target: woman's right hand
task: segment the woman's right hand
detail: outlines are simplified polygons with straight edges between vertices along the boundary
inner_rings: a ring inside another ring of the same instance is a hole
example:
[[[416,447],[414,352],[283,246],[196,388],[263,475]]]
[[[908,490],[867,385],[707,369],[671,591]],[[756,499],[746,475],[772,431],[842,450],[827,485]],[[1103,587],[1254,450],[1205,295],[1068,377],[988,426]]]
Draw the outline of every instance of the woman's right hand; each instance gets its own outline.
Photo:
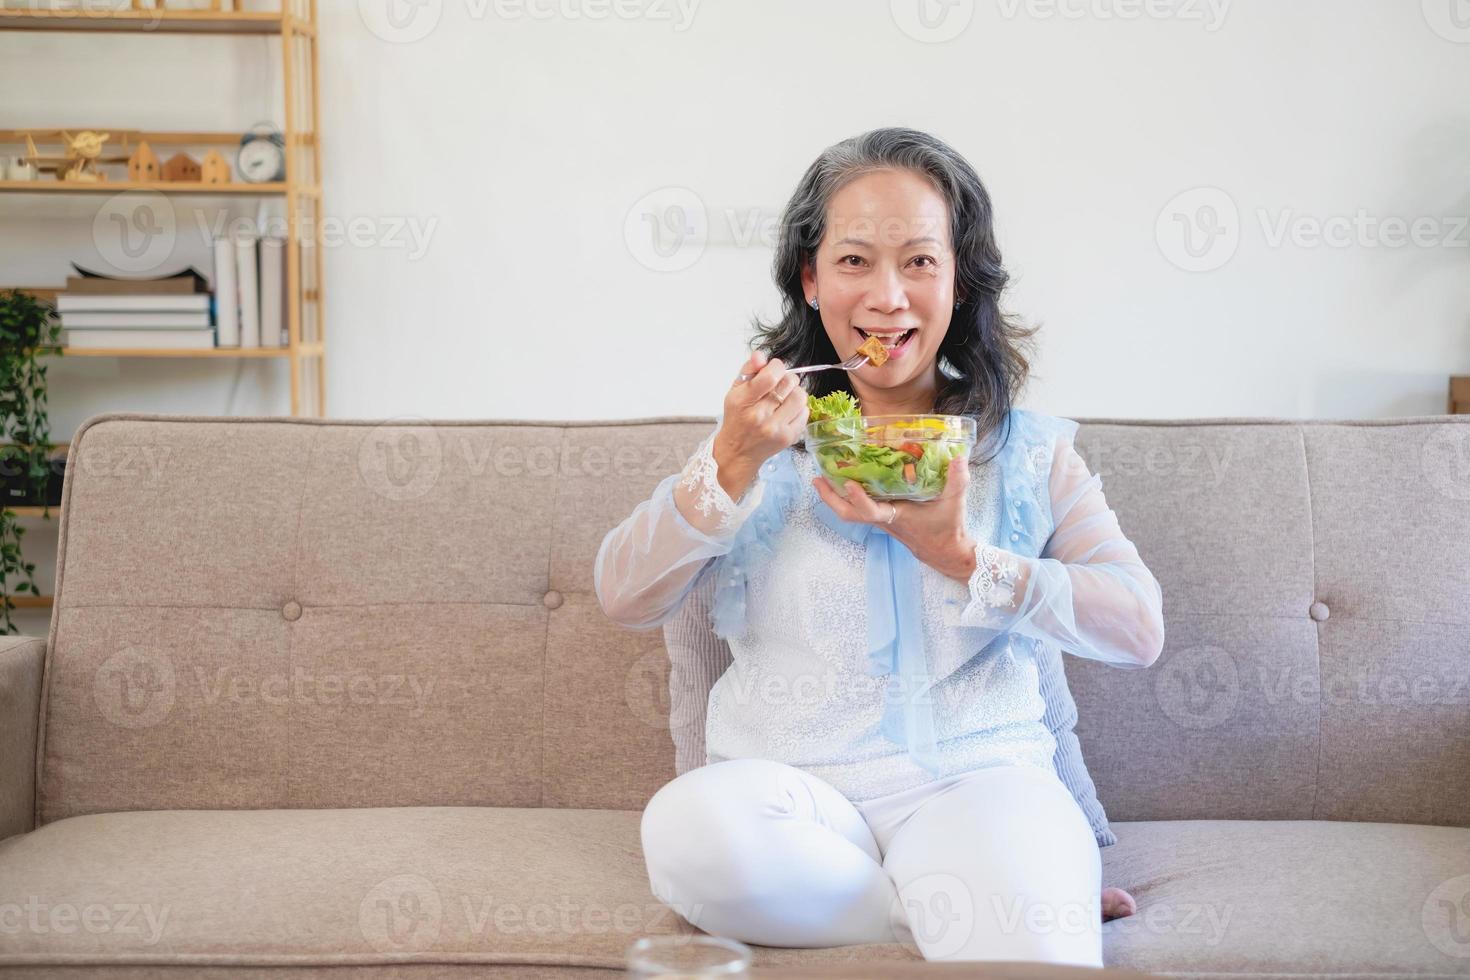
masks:
[[[752,374],[748,381],[734,383],[725,396],[723,420],[711,449],[718,467],[721,485],[732,498],[738,500],[763,462],[801,438],[808,419],[807,399],[799,375],[792,375],[779,358],[768,360],[763,352],[755,351],[742,366],[739,373]]]

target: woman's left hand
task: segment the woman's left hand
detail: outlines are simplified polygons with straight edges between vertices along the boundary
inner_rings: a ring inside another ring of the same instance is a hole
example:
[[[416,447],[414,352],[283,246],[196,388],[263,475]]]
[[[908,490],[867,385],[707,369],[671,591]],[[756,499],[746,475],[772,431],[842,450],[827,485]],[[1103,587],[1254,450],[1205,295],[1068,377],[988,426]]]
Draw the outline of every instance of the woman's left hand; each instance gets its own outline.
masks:
[[[969,481],[968,452],[950,460],[944,488],[939,496],[930,501],[874,501],[855,480],[844,480],[845,497],[824,474],[811,481],[820,497],[842,520],[874,524],[903,543],[916,558],[950,577],[966,583],[975,569],[975,542],[966,528],[966,492]]]

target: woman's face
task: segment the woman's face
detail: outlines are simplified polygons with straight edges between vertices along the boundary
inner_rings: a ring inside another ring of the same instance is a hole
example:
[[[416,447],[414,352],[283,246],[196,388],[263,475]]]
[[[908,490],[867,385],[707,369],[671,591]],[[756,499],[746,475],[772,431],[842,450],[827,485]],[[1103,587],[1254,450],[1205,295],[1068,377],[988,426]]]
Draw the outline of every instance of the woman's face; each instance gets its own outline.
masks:
[[[808,304],[816,298],[822,323],[840,360],[851,356],[870,333],[878,334],[891,353],[884,365],[865,364],[848,377],[861,402],[865,391],[883,390],[878,402],[911,389],[937,383],[937,352],[951,322],[955,301],[955,266],[949,231],[949,216],[945,198],[925,177],[911,170],[874,172],[852,180],[830,199],[824,236],[802,278]]]

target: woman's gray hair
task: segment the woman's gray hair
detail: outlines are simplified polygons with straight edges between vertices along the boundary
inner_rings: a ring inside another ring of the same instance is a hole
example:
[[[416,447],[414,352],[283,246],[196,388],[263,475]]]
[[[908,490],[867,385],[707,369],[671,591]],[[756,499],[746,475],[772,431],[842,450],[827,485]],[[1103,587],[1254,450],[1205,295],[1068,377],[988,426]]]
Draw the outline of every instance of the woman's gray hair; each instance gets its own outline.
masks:
[[[772,274],[783,296],[780,321],[768,325],[755,317],[756,348],[792,367],[840,361],[818,313],[807,305],[801,279],[802,265],[811,262],[826,230],[828,206],[833,195],[853,179],[876,171],[907,170],[926,176],[947,201],[956,266],[955,285],[959,305],[937,355],[943,380],[936,399],[935,413],[975,416],[981,443],[998,436],[997,453],[1008,437],[998,432],[1027,381],[1038,327],[1027,328],[1001,311],[1000,298],[1009,280],[994,236],[992,202],[977,173],[964,157],[940,139],[916,129],[892,127],[872,130],[827,147],[809,167],[782,212]],[[847,372],[835,369],[806,374],[806,392],[820,397],[836,390],[850,391]]]

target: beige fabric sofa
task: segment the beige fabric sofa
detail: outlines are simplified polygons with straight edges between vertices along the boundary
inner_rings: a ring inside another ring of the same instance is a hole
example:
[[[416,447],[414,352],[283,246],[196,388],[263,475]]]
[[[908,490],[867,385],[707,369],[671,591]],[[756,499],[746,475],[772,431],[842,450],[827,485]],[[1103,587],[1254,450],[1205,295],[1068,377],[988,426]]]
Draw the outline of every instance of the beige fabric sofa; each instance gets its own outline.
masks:
[[[0,976],[143,977],[609,976],[635,936],[689,929],[649,893],[638,835],[641,806],[674,772],[662,636],[610,624],[592,594],[591,560],[603,535],[691,452],[714,419],[681,417],[605,422],[391,422],[117,415],[92,417],[75,436],[68,464],[53,617],[47,639],[4,638],[0,654]],[[1165,592],[1168,643],[1159,664],[1141,673],[1067,657],[1082,747],[1120,842],[1104,850],[1105,879],[1137,895],[1139,915],[1105,926],[1107,963],[1179,976],[1470,976],[1470,417],[1363,422],[1215,419],[1166,422],[1083,419],[1077,443]],[[812,950],[757,949],[757,963],[913,960],[915,948],[878,945]]]

